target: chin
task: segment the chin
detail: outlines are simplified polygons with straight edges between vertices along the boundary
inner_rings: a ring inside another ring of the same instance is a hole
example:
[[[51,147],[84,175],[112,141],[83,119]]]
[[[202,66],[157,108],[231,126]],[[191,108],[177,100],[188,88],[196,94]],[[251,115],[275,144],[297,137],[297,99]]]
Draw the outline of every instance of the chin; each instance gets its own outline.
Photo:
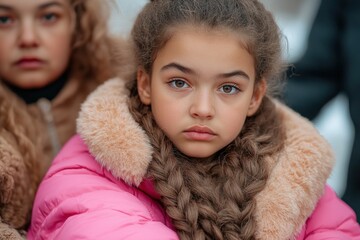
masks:
[[[175,145],[178,150],[185,155],[191,158],[202,159],[207,159],[212,156],[217,153],[215,152],[221,150],[208,143],[200,142],[202,143],[196,142],[188,142],[190,143],[179,145],[181,144]]]
[[[29,79],[25,81],[21,81],[12,83],[14,85],[15,85],[20,88],[25,89],[39,89],[47,86],[53,82],[53,81],[46,80],[40,79]]]
[[[195,150],[197,151],[190,151],[192,152],[188,151],[188,152],[181,151],[183,154],[191,158],[200,159],[198,160],[204,159],[208,159],[208,158],[213,156],[214,154],[213,152],[209,153],[205,153],[204,155],[204,152],[200,150]]]

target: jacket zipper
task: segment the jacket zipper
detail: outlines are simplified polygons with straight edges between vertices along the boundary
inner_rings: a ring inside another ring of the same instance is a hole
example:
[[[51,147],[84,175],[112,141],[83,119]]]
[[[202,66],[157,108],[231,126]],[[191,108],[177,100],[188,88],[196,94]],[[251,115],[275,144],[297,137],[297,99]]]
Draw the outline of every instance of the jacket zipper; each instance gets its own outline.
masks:
[[[56,129],[52,112],[51,102],[48,99],[42,98],[37,101],[37,104],[41,111],[47,124],[48,134],[49,135],[52,147],[53,154],[54,156],[58,153],[60,149],[60,145],[58,135]]]

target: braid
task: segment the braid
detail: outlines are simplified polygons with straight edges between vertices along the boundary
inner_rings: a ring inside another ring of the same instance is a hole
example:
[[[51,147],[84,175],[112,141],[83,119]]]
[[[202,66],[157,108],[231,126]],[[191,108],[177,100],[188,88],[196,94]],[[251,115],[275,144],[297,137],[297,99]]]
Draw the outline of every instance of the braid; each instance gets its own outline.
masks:
[[[145,130],[151,138],[152,146],[154,150],[153,158],[149,172],[149,174],[155,181],[157,190],[162,196],[163,203],[166,207],[167,214],[173,219],[173,225],[177,228],[180,235],[183,231],[190,235],[189,231],[195,227],[190,225],[196,221],[188,222],[184,211],[178,208],[183,207],[184,199],[187,197],[189,202],[190,193],[184,184],[181,171],[173,152],[173,147],[171,143],[160,129],[155,127],[156,125],[152,117],[151,111],[149,107],[142,104],[136,94],[136,85],[131,92],[129,108],[135,119]],[[178,198],[181,194],[183,201],[179,201],[179,206],[177,206]]]
[[[266,97],[257,114],[247,120],[241,133],[233,142],[209,159],[195,160],[190,158],[179,152],[154,121],[150,107],[142,104],[137,96],[136,83],[132,87],[129,104],[129,108],[136,121],[142,126],[149,136],[154,150],[153,159],[149,167],[148,174],[154,181],[156,189],[161,196],[161,200],[179,235],[180,239],[255,239],[256,223],[254,217],[256,206],[255,195],[264,189],[268,176],[268,172],[264,161],[266,156],[273,154],[283,147],[283,132],[280,128],[279,118],[274,110],[274,104]]]

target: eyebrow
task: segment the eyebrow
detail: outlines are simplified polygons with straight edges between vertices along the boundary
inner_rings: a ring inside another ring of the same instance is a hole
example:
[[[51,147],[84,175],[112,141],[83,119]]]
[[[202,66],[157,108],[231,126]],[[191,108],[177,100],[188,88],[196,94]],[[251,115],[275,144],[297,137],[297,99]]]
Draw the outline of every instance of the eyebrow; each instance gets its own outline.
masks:
[[[179,70],[184,73],[191,74],[195,75],[195,71],[194,71],[191,69],[187,67],[180,65],[182,64],[174,63],[175,62],[168,64],[162,67],[161,70],[162,71],[164,71],[168,69],[174,68]]]
[[[240,70],[237,70],[232,72],[220,74],[219,76],[223,78],[229,78],[234,76],[238,76],[246,78],[248,80],[250,80],[250,78],[244,71]]]
[[[196,74],[195,71],[189,68],[177,63],[172,62],[172,63],[166,65],[161,68],[161,71],[164,71],[168,69],[174,68],[184,73],[189,74],[195,75]],[[218,77],[223,78],[229,78],[235,76],[239,76],[244,78],[248,80],[250,80],[250,78],[248,74],[241,70],[237,70],[227,73],[222,73],[218,75]]]
[[[0,4],[0,10],[7,10],[8,11],[13,9],[9,6]]]
[[[42,4],[37,8],[39,9],[43,9],[53,6],[58,6],[63,7],[63,5],[58,2],[54,1],[52,2],[50,2]],[[9,11],[14,10],[11,6],[0,4],[0,10],[4,10]]]
[[[50,2],[42,4],[37,8],[41,9],[48,8],[48,7],[55,6],[63,7],[63,5],[58,2],[54,1],[52,2]]]

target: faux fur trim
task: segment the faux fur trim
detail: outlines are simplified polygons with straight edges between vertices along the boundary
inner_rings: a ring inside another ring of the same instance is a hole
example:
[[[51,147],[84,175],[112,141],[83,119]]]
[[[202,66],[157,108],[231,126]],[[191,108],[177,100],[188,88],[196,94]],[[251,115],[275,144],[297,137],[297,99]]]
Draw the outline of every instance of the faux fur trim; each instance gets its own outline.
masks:
[[[269,165],[271,169],[271,174],[269,178],[265,189],[256,196],[257,204],[256,218],[258,223],[257,236],[261,239],[273,240],[284,239],[294,239],[301,229],[307,219],[313,211],[324,190],[324,186],[331,172],[334,162],[334,156],[330,146],[326,140],[322,137],[310,122],[282,104],[277,101],[278,112],[282,115],[286,130],[286,139],[284,151],[280,153],[277,157],[269,160]]]
[[[26,239],[26,235],[24,231],[19,231],[19,232],[15,229],[4,223],[0,222],[0,240],[24,240]]]
[[[101,165],[107,169],[117,178],[122,179],[129,184],[138,186],[141,182],[146,173],[149,164],[152,158],[152,150],[151,145],[145,133],[142,129],[132,118],[127,106],[128,92],[125,87],[125,81],[118,79],[108,81],[92,93],[83,104],[77,120],[77,130],[80,135],[88,146],[91,153]]]
[[[306,220],[310,216],[323,192],[324,186],[333,166],[333,156],[330,146],[320,135],[310,122],[280,103],[276,102],[277,108],[284,120],[287,137],[284,151],[268,159],[268,163],[271,173],[265,189],[256,196],[257,208],[255,216],[258,223],[257,234],[258,239],[292,239],[300,231]],[[119,79],[112,79],[96,90],[83,105],[77,122],[79,133],[89,147],[90,152],[94,155],[98,162],[108,169],[116,177],[125,181],[129,184],[138,186],[145,176],[149,164],[152,158],[152,149],[148,138],[143,130],[132,118],[127,105],[128,93],[124,86],[126,81]]]

